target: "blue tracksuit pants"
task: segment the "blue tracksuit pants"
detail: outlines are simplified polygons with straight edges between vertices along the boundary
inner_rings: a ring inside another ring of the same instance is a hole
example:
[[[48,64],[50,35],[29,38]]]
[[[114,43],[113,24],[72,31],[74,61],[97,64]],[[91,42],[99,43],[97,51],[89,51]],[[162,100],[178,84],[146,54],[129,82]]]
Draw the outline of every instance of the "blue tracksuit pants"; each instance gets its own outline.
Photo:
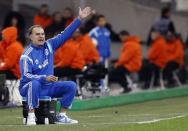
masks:
[[[54,98],[62,97],[61,101],[60,99],[61,105],[62,107],[68,109],[71,104],[73,100],[76,93],[76,85],[74,82],[70,81],[62,81],[54,82],[43,84],[36,80],[33,80],[28,83],[20,87],[20,93],[22,97],[26,97],[27,98],[27,102],[29,107],[29,109],[34,109],[38,107],[39,105],[39,97],[42,96],[49,96],[53,98],[56,97]]]

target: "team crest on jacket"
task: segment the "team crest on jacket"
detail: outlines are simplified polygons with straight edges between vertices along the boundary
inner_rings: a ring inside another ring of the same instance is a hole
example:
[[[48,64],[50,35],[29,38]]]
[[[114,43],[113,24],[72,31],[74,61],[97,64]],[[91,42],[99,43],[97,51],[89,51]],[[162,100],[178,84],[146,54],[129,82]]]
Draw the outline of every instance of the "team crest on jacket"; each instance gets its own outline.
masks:
[[[36,64],[39,64],[39,62],[37,58],[35,61]]]
[[[47,56],[49,53],[48,49],[45,49],[45,55]]]

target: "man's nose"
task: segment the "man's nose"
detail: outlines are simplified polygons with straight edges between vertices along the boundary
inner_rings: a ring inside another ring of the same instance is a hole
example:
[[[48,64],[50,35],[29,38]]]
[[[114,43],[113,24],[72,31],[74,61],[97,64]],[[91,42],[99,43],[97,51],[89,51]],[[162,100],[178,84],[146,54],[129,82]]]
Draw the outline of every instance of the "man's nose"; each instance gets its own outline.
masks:
[[[44,35],[42,34],[39,35],[40,37],[44,37]]]

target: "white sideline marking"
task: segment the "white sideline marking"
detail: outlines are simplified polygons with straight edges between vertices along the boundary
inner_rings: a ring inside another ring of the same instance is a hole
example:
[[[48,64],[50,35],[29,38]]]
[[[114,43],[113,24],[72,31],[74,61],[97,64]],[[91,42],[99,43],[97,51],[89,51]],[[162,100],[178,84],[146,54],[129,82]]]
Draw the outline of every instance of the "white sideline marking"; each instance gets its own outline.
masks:
[[[147,121],[139,121],[125,122],[116,122],[102,123],[83,123],[84,125],[88,125],[86,124],[91,125],[116,125],[120,124],[118,125],[125,124],[147,124],[154,123],[167,120],[171,120],[179,118],[187,117],[188,115],[188,114],[183,114],[185,115],[182,115],[171,117],[162,118],[149,120]]]
[[[171,120],[179,118],[187,117],[188,115],[188,114],[182,114],[184,115],[173,116],[175,117],[170,117],[155,119],[150,120],[146,121],[139,121],[125,122],[126,121],[122,122],[116,122],[102,123],[103,122],[98,123],[94,122],[96,123],[77,123],[84,126],[91,125],[116,125],[127,124],[125,125],[130,124],[149,124],[158,122],[167,120]],[[26,125],[19,124],[15,125],[7,124],[0,124],[0,126],[11,127],[20,126],[24,126]],[[98,116],[96,117],[100,117],[102,116]],[[103,115],[102,117],[104,117]]]
[[[93,115],[91,116],[87,116],[90,118],[99,118],[108,117],[106,116],[97,116]]]
[[[181,113],[176,113],[162,114],[122,114],[125,116],[131,117],[144,116],[163,116],[161,115],[170,116],[183,115],[185,115],[185,113],[183,113],[179,112]],[[90,118],[101,118],[106,117],[110,117],[112,116],[108,114],[106,115],[93,115],[87,116]],[[115,113],[114,114],[115,116]]]
[[[137,124],[147,124],[154,123],[166,120],[170,120],[174,119],[181,118],[188,116],[188,114],[183,115],[177,116],[164,118],[156,119],[155,119],[148,121],[137,122]]]

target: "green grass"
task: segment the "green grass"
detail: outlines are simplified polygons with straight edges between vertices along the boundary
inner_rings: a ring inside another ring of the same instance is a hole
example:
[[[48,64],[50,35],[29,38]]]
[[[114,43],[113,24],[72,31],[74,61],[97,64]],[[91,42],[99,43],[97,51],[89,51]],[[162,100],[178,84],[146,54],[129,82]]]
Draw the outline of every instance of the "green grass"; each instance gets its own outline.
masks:
[[[72,117],[79,120],[79,124],[75,125],[40,125],[29,127],[31,126],[23,126],[22,123],[21,112],[21,108],[15,109],[0,109],[0,131],[45,131],[90,131],[132,131],[188,131],[188,117],[184,117],[170,120],[163,120],[155,123],[145,124],[137,124],[136,122],[148,121],[156,119],[164,119],[188,114],[188,107],[187,100],[188,102],[188,97],[179,97],[177,98],[147,102],[122,106],[119,106],[108,108],[94,110],[80,111],[72,111],[67,113]]]

